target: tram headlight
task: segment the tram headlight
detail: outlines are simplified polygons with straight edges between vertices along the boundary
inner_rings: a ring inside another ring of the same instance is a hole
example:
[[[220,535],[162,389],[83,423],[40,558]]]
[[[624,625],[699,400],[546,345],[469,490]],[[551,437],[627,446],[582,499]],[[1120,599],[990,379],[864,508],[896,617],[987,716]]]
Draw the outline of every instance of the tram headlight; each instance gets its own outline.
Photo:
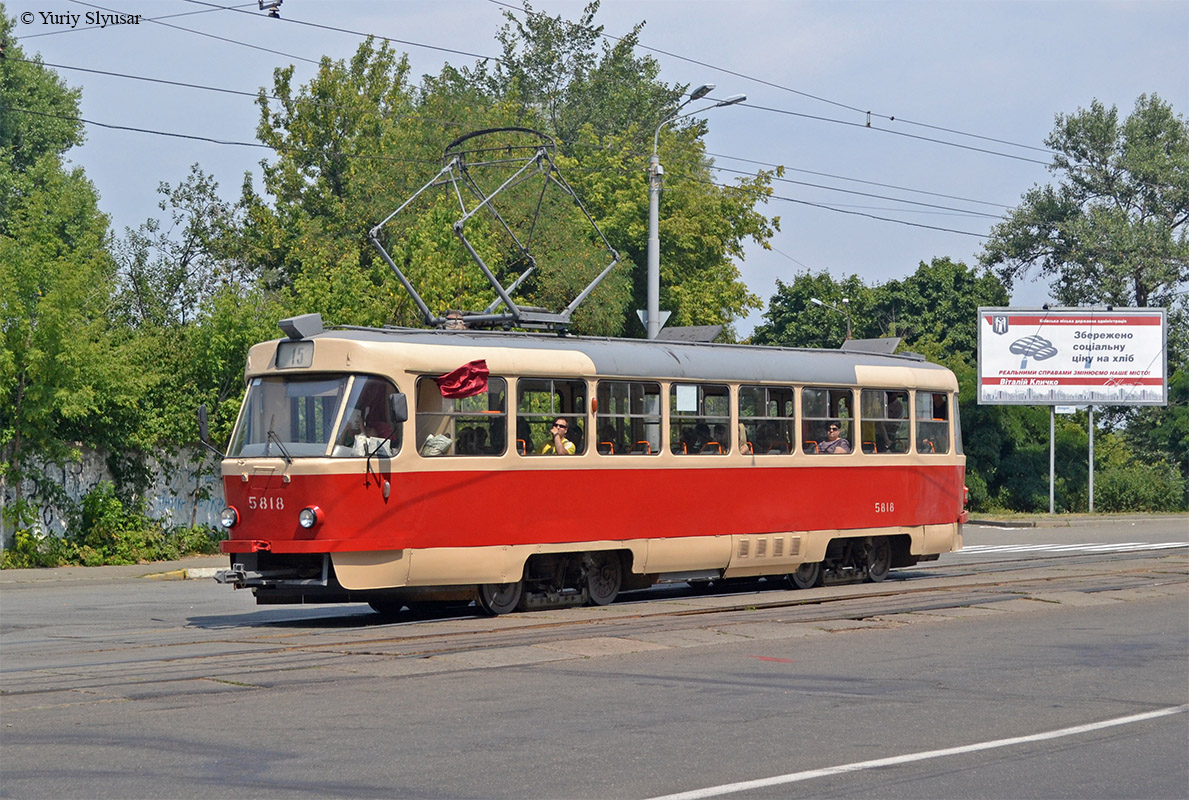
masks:
[[[220,523],[225,529],[230,529],[236,525],[239,521],[239,512],[233,507],[229,506],[220,511]]]
[[[299,513],[299,524],[304,528],[311,529],[322,522],[324,518],[324,512],[317,506],[311,506],[302,509]]]

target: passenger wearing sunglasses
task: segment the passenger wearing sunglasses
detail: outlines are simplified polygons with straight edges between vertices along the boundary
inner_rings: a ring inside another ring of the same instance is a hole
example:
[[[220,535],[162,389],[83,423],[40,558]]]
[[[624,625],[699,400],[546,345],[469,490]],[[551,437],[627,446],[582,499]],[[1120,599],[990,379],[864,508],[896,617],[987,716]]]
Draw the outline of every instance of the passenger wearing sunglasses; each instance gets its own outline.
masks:
[[[572,455],[576,453],[576,444],[565,437],[569,428],[566,420],[562,418],[557,418],[550,429],[552,439],[542,447],[540,454]]]
[[[819,444],[818,448],[818,452],[823,453],[846,454],[851,452],[851,446],[847,439],[841,437],[841,427],[839,423],[835,422],[831,422],[828,428],[826,441]]]

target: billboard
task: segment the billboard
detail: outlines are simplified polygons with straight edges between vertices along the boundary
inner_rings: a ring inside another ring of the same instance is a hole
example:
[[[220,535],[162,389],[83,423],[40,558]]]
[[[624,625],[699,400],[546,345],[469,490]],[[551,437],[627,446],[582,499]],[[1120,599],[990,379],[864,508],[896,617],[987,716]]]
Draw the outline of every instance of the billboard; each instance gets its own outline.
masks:
[[[1167,405],[1166,346],[1166,318],[1164,309],[1093,310],[1070,308],[1048,309],[1021,309],[980,307],[978,325],[978,403],[983,404],[1075,405]]]

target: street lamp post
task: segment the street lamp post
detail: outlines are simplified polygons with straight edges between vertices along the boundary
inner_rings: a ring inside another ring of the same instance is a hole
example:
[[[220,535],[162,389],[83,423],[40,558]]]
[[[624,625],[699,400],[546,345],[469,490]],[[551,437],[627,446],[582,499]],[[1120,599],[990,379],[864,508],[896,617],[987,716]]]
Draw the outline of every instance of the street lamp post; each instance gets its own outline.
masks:
[[[810,302],[815,305],[828,308],[841,314],[846,318],[847,326],[846,340],[852,340],[851,318],[849,312],[849,310],[845,311],[822,301],[815,297],[811,297]],[[841,302],[849,308],[849,299],[843,298]]]
[[[649,176],[649,232],[647,262],[647,303],[645,317],[648,340],[657,338],[661,325],[659,306],[659,201],[662,184],[663,169],[659,161],[659,133],[664,126],[678,119],[703,111],[736,104],[745,100],[746,95],[734,95],[705,108],[683,114],[678,113],[688,104],[705,97],[715,88],[715,84],[705,84],[696,88],[674,113],[658,124],[654,134],[654,145],[650,159]]]

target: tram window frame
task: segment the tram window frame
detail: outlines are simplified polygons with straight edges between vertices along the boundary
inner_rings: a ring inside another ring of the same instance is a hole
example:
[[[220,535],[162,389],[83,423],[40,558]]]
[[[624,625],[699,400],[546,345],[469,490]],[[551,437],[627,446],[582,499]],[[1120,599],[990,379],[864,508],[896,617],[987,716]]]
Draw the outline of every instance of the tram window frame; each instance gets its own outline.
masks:
[[[533,377],[517,379],[516,432],[516,451],[523,456],[552,455],[541,452],[545,446],[551,444],[552,436],[550,432],[553,422],[559,418],[564,418],[568,425],[566,439],[575,445],[574,456],[586,453],[586,402],[589,391],[585,380],[564,378]],[[531,400],[531,407],[526,407],[526,400]],[[546,395],[549,399],[547,403],[541,402]],[[528,398],[529,393],[535,397]]]
[[[595,419],[595,450],[602,455],[659,455],[661,451],[660,439],[662,422],[662,389],[659,382],[605,380],[598,383],[596,390]]]
[[[912,443],[911,438],[910,399],[908,389],[886,388],[865,388],[860,390],[860,426],[861,448],[864,453],[902,455],[911,452]]]
[[[360,374],[353,376],[331,451],[331,457],[364,457],[370,453],[383,457],[391,457],[400,452],[403,439],[403,422],[393,421],[390,416],[390,396],[401,393],[391,380],[380,376]]]
[[[506,452],[507,432],[507,381],[501,377],[488,377],[486,390],[461,398],[443,397],[439,386],[433,376],[421,376],[416,383],[416,438],[420,455],[424,457],[500,457]],[[479,433],[485,433],[485,442],[480,444]]]
[[[949,392],[929,390],[915,390],[916,452],[920,454],[945,454],[950,452],[950,410],[952,402]]]
[[[727,455],[731,452],[730,439],[731,408],[730,387],[726,384],[676,382],[669,385],[669,450],[676,455]],[[722,426],[720,431],[715,431],[715,426]],[[707,430],[701,431],[700,426],[706,426]]]
[[[737,393],[739,429],[740,434],[739,453],[746,455],[789,455],[794,451],[796,432],[795,387],[785,386],[741,385]]]
[[[801,389],[801,448],[804,453],[812,455],[839,455],[840,453],[824,453],[819,448],[819,442],[826,441],[828,428],[833,422],[840,425],[840,437],[848,442],[850,449],[847,454],[855,452],[854,439],[854,393],[852,388],[811,386]]]

